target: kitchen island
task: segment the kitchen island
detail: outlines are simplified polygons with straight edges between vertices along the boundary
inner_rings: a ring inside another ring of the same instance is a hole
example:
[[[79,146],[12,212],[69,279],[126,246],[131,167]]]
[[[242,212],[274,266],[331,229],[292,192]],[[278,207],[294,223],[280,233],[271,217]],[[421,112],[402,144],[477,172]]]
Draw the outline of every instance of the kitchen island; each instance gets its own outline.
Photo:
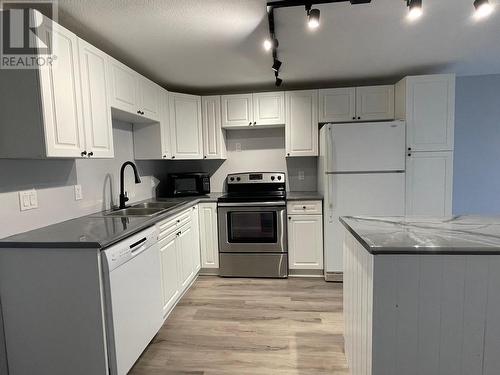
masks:
[[[344,217],[339,219],[345,227],[344,254],[344,285],[345,350],[352,375],[377,375],[458,374],[491,375],[500,373],[500,217],[457,216],[448,218],[408,218]]]

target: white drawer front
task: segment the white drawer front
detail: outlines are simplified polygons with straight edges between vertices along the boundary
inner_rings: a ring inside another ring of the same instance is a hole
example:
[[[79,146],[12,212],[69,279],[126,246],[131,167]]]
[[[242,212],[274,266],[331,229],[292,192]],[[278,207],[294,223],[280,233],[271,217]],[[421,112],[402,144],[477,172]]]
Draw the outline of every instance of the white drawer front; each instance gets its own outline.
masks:
[[[287,214],[322,214],[322,201],[292,201],[287,203]]]

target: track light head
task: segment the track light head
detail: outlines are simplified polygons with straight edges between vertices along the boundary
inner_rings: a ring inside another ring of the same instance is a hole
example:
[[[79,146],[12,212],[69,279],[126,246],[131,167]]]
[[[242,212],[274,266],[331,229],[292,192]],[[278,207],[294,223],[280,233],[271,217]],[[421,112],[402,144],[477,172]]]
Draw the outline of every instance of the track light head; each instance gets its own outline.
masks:
[[[310,9],[307,11],[308,21],[308,25],[310,29],[315,29],[319,27],[320,23],[320,10],[318,9]]]
[[[407,0],[407,6],[409,7],[408,20],[413,21],[421,17],[423,13],[422,2],[422,0]]]
[[[276,59],[274,59],[274,62],[272,68],[275,72],[278,72],[282,64],[282,62],[280,60]]]
[[[278,77],[276,77],[276,79],[275,83],[276,87],[282,86],[281,85],[283,81],[281,80],[283,79],[281,79]]]
[[[490,0],[475,0],[474,3],[475,12],[475,16],[477,19],[481,19],[490,16],[493,11],[493,5],[488,1]]]

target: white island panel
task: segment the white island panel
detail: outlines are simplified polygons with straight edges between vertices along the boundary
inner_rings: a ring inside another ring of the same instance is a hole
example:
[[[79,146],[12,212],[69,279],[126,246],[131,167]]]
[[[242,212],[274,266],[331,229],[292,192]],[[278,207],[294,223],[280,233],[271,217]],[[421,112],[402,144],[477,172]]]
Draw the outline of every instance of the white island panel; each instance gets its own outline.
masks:
[[[372,255],[351,233],[346,232],[344,247],[345,257],[344,289],[345,313],[345,349],[352,375],[403,375],[463,374],[486,375],[500,374],[500,256],[495,254],[489,255],[400,254]]]

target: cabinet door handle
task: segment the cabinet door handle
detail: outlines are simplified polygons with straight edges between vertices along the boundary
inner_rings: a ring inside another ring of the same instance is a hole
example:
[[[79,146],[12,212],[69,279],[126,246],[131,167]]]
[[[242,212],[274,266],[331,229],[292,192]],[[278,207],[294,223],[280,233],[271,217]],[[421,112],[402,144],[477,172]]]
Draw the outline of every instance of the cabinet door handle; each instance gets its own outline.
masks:
[[[288,219],[291,220],[291,216],[289,216]]]
[[[141,114],[141,111],[139,110],[137,110],[137,114]]]
[[[357,118],[355,117],[351,118],[354,120]]]
[[[253,123],[249,122],[249,126],[253,125],[251,124]]]
[[[411,151],[413,149],[410,147],[408,147],[408,151]]]
[[[88,154],[87,153],[86,151],[82,151],[81,154],[82,157]]]
[[[253,122],[254,127],[256,124],[256,122]]]
[[[306,206],[301,207],[305,210],[306,210]]]
[[[411,157],[413,155],[410,153],[408,153],[408,156]]]
[[[89,157],[93,156],[93,152],[89,152],[88,154],[88,158]]]
[[[362,119],[360,118],[362,117],[358,117],[358,120]]]
[[[172,156],[172,159],[175,159],[175,156]]]
[[[163,158],[167,158],[167,156],[165,155],[162,156]]]
[[[206,157],[208,156],[204,155],[204,159],[208,158]]]

